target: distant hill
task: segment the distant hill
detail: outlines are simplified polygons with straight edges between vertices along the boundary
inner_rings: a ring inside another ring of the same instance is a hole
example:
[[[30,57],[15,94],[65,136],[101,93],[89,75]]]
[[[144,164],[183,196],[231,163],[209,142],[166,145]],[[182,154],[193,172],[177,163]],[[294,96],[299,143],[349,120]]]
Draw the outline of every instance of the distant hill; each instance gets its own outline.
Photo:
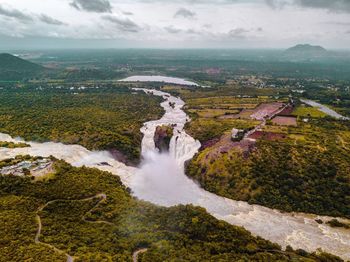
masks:
[[[284,51],[283,56],[290,59],[295,60],[309,60],[328,57],[329,56],[329,52],[324,48],[320,46],[315,46],[307,44],[299,44]]]
[[[5,80],[21,80],[25,78],[32,78],[44,69],[43,67],[34,63],[22,59],[12,55],[11,54],[3,53],[4,54],[0,54],[0,80],[4,81]]]
[[[299,52],[305,52],[322,53],[327,53],[327,50],[324,48],[320,46],[315,46],[307,44],[300,44],[286,50],[286,52],[292,53]]]

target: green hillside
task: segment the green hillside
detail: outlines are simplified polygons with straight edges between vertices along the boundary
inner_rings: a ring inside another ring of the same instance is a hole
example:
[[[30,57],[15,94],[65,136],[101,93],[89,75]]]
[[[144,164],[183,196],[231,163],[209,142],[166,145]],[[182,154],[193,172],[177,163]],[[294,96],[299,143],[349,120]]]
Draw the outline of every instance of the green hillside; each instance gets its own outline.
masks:
[[[293,251],[290,247],[287,251],[282,251],[279,246],[261,238],[253,236],[243,228],[229,225],[210,216],[204,209],[192,206],[160,207],[133,198],[117,176],[95,169],[73,167],[61,161],[55,161],[54,167],[56,172],[43,181],[33,181],[28,177],[0,176],[0,226],[5,230],[0,230],[0,261],[67,261],[66,253],[72,256],[76,262],[85,261],[131,261],[134,251],[145,250],[138,258],[139,262],[182,261],[306,261],[310,262],[333,261],[342,261],[328,254],[309,254],[302,250]],[[0,161],[0,165],[11,163],[11,160]],[[29,157],[17,157],[18,161]],[[43,226],[38,232],[39,224]]]
[[[43,67],[39,65],[33,63],[22,59],[12,55],[11,54],[3,53],[4,54],[0,54],[0,81],[7,81],[20,80],[28,78],[32,78],[36,76],[37,74],[43,70]]]

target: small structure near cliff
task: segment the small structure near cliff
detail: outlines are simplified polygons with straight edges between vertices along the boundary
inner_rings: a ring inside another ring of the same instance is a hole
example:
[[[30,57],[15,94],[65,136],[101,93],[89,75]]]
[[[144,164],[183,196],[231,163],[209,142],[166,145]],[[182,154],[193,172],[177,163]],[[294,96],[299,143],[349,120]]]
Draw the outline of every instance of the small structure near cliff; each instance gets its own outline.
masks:
[[[155,145],[161,153],[164,152],[168,152],[169,150],[170,143],[171,139],[173,136],[173,129],[175,129],[171,126],[165,125],[161,126],[159,126],[157,127],[155,132],[154,139]]]
[[[0,175],[4,175],[25,176],[31,176],[37,178],[42,177],[49,173],[53,173],[53,160],[50,158],[35,157],[23,156],[19,156],[13,159],[6,159],[0,163]]]
[[[233,128],[231,134],[231,139],[233,142],[237,142],[242,140],[243,139],[246,132],[247,131]]]

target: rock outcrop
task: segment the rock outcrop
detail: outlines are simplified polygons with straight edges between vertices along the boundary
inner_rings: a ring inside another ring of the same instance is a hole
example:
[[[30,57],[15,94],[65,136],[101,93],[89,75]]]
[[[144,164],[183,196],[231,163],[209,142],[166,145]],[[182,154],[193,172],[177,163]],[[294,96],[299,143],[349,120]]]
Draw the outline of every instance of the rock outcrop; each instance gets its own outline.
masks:
[[[168,152],[169,150],[170,143],[171,139],[173,136],[173,128],[172,126],[162,125],[164,126],[159,126],[157,127],[155,132],[154,139],[155,145],[161,153],[164,152]]]

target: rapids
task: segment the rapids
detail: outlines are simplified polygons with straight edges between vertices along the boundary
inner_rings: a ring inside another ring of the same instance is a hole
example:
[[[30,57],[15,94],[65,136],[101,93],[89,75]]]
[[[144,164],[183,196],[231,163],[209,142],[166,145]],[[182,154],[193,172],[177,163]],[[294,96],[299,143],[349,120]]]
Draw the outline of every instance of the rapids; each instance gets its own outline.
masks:
[[[58,143],[36,143],[30,142],[31,147],[14,149],[0,148],[0,160],[22,154],[46,156],[52,155],[57,158],[62,159],[75,166],[84,166],[94,167],[118,175],[126,186],[130,187],[134,195],[139,198],[163,206],[171,206],[181,204],[191,204],[205,208],[211,215],[234,225],[242,226],[254,234],[279,244],[284,247],[289,245],[296,249],[300,248],[309,251],[315,251],[319,248],[325,251],[339,256],[346,260],[350,260],[350,235],[349,230],[338,228],[332,228],[325,224],[318,224],[314,219],[330,220],[330,218],[308,214],[298,213],[283,213],[279,211],[256,205],[250,205],[246,202],[236,201],[218,196],[204,190],[184,174],[184,163],[195,155],[200,147],[200,143],[185,133],[184,126],[189,119],[182,109],[184,102],[180,99],[163,92],[155,90],[137,89],[144,92],[163,97],[165,101],[161,105],[165,110],[165,114],[161,119],[145,123],[141,131],[144,135],[142,143],[142,151],[143,161],[139,168],[128,167],[112,158],[108,152],[92,152],[78,145],[65,145]],[[155,147],[153,138],[156,127],[163,124],[174,125],[174,135],[170,143],[170,152],[166,154],[160,154]],[[8,135],[0,134],[0,141],[17,141]],[[100,162],[106,162],[111,166],[100,166]]]

